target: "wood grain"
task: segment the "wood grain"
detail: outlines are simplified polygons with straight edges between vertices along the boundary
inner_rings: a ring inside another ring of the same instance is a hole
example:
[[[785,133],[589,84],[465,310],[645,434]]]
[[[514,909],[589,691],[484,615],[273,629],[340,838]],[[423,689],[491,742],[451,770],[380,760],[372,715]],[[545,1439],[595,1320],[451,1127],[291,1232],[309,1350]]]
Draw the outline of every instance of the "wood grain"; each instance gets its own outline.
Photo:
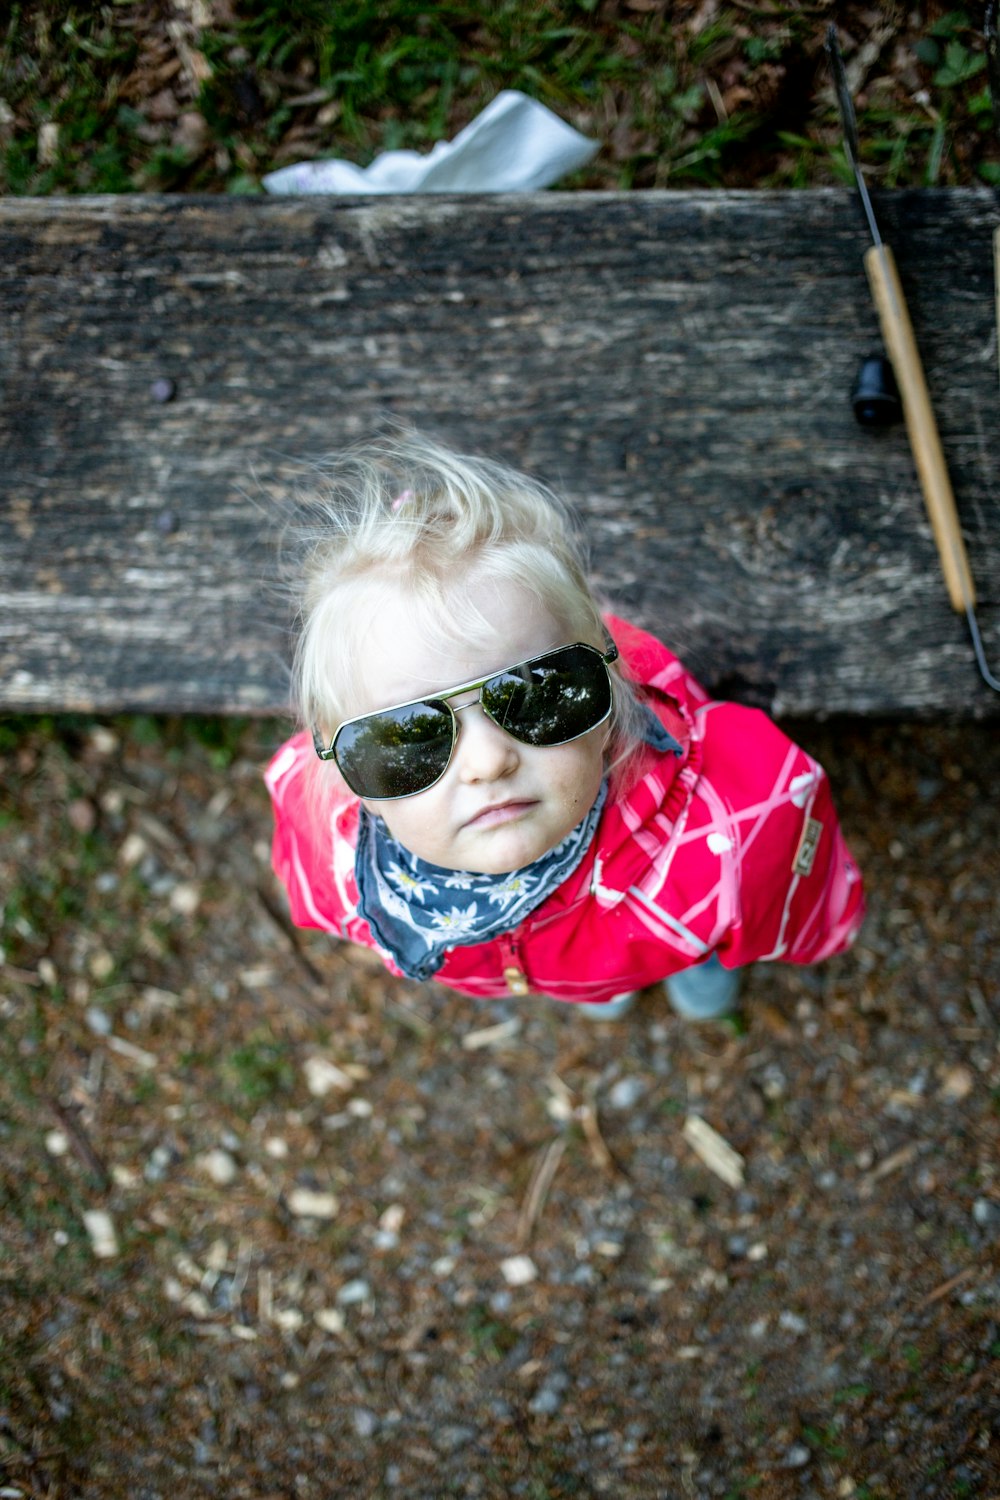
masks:
[[[860,360],[880,343],[862,262],[867,232],[852,195],[829,193],[538,194],[527,197],[252,200],[146,197],[0,200],[0,443],[0,705],[8,710],[86,709],[281,712],[287,704],[288,611],[276,583],[275,546],[288,484],[300,464],[400,417],[452,442],[526,467],[569,495],[587,520],[596,580],[619,609],[664,637],[712,688],[785,714],[996,715],[1000,701],[979,679],[964,621],[951,612],[903,425],[878,434],[857,427],[848,398]],[[1000,656],[1000,449],[991,239],[1000,200],[992,189],[886,194],[875,204],[884,235],[895,247],[977,586],[979,623],[994,668]],[[162,377],[177,387],[169,404],[151,400],[150,385]]]

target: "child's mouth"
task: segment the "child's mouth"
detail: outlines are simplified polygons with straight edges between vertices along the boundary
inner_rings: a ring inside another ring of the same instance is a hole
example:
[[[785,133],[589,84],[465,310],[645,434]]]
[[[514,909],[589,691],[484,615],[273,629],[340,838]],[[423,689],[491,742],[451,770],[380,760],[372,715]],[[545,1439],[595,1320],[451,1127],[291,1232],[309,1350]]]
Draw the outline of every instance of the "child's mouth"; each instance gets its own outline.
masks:
[[[518,818],[534,805],[533,801],[525,799],[490,805],[469,819],[465,826],[483,829],[502,825]]]

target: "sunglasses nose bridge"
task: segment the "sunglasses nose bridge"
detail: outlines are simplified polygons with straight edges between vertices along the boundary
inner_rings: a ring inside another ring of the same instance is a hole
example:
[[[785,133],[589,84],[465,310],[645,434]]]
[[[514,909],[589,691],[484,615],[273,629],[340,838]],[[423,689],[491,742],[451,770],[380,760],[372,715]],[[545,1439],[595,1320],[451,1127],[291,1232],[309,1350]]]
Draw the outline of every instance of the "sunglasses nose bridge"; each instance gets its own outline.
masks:
[[[458,705],[451,703],[448,705],[452,713],[456,715],[464,711],[469,708],[481,705],[482,701],[482,694],[480,689],[475,698],[464,704]]]
[[[468,692],[474,692],[475,696],[470,701],[457,706],[452,701],[448,700],[448,706],[452,713],[454,721],[454,730],[456,743],[458,738],[460,726],[457,716],[468,708],[478,707],[487,721],[492,725],[508,734],[512,731],[498,718],[484,697],[484,690],[490,685],[488,681],[464,690]]]

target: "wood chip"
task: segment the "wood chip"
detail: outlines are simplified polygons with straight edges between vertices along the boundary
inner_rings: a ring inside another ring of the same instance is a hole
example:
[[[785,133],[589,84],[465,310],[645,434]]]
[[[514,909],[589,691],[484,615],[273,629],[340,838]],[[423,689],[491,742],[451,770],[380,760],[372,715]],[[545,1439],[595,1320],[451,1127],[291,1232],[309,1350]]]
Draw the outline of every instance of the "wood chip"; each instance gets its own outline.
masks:
[[[911,1143],[886,1156],[859,1184],[859,1196],[863,1199],[870,1197],[877,1182],[910,1164],[919,1155],[919,1146],[915,1143]]]
[[[167,29],[181,62],[191,90],[197,96],[202,85],[213,77],[213,70],[204,54],[188,42],[183,24],[175,20],[169,20],[167,24]]]
[[[37,151],[39,166],[52,166],[58,158],[59,150],[59,125],[50,121],[40,125],[37,141]]]
[[[156,1067],[158,1062],[156,1055],[123,1038],[110,1034],[107,1038],[107,1044],[110,1050],[145,1069],[152,1069]]]
[[[735,1188],[741,1187],[745,1179],[745,1162],[743,1157],[716,1131],[699,1116],[692,1114],[687,1116],[683,1129],[683,1137],[705,1166],[729,1186]]]
[[[0,965],[0,972],[4,979],[34,987],[41,985],[45,982],[43,978],[39,973],[4,963]]]
[[[110,1215],[102,1210],[88,1210],[83,1213],[83,1221],[91,1242],[93,1252],[96,1257],[105,1259],[117,1256],[119,1247],[114,1225]]]
[[[474,1051],[497,1045],[511,1038],[520,1032],[522,1024],[519,1018],[515,1017],[506,1021],[468,1033],[462,1039],[463,1050]]]

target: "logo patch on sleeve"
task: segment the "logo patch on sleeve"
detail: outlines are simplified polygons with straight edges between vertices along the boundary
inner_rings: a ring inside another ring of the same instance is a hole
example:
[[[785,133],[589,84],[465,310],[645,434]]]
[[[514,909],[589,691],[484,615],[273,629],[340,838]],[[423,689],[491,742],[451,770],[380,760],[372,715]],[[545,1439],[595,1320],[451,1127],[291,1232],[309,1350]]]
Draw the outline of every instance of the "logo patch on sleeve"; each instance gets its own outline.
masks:
[[[804,827],[793,866],[793,872],[804,877],[809,876],[813,867],[815,857],[823,827],[822,823],[816,819],[808,818]]]

